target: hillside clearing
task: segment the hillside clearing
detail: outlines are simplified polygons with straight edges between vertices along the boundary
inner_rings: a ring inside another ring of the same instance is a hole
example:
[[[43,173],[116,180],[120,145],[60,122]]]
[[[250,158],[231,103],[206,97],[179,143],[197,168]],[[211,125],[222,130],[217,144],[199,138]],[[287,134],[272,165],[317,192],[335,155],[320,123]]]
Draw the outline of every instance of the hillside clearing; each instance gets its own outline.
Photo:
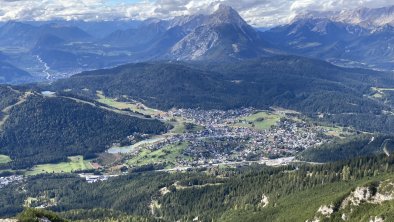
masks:
[[[45,173],[68,173],[79,170],[84,170],[93,169],[93,168],[89,161],[84,160],[83,156],[72,156],[74,157],[69,157],[69,162],[65,162],[54,164],[46,164],[38,165],[34,166],[31,170],[26,172],[26,175],[35,175]]]
[[[4,164],[12,161],[10,157],[5,155],[0,155],[0,164]]]
[[[265,130],[278,123],[283,116],[281,114],[273,113],[266,111],[261,111],[256,113],[249,116],[245,117],[239,119],[239,123],[234,124],[235,127],[248,127],[253,128],[257,130]]]

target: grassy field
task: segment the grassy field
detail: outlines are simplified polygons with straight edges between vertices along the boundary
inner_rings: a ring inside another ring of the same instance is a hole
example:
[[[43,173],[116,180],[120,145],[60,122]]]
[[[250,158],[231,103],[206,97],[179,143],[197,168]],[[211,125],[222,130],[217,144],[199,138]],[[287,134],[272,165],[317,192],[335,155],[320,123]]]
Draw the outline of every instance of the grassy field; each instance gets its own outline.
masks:
[[[382,93],[378,92],[374,94],[373,93],[372,97],[378,99],[382,99],[384,95]]]
[[[169,123],[173,125],[173,127],[170,132],[170,133],[175,134],[182,134],[188,132],[195,132],[200,131],[204,129],[204,127],[200,125],[192,124],[188,122],[187,122],[181,118],[177,118],[176,121],[170,121]],[[186,129],[186,124],[189,124],[193,126],[193,128]]]
[[[176,121],[172,121],[169,123],[173,125],[173,127],[170,132],[170,133],[177,134],[181,134],[185,133],[185,125],[183,121],[182,122],[180,118],[179,117]]]
[[[233,126],[244,127],[248,127],[253,128],[259,130],[264,130],[269,128],[279,122],[282,115],[277,114],[264,111],[261,111],[249,116],[241,118],[239,119],[244,122],[238,123],[237,123]]]
[[[344,128],[336,126],[331,127],[327,126],[320,126],[328,132],[324,133],[329,136],[339,137],[343,138],[346,135],[351,135],[351,133],[347,132],[344,131]]]
[[[0,164],[2,164],[6,163],[11,162],[11,158],[5,155],[0,155]]]
[[[394,88],[387,88],[371,87],[372,91],[374,91],[374,93],[371,97],[375,99],[383,99],[385,96],[386,94],[384,93],[389,91],[393,92],[394,90]]]
[[[126,162],[130,165],[137,166],[138,166],[156,163],[166,163],[170,166],[174,166],[176,162],[177,158],[189,159],[188,158],[190,157],[183,156],[182,153],[184,149],[188,146],[188,145],[187,141],[183,143],[173,145],[169,145],[159,150],[153,151],[153,152],[147,149],[142,149],[142,151],[136,156]]]
[[[378,91],[394,91],[394,88],[386,88],[372,87],[372,90],[380,92]]]
[[[145,115],[149,115],[154,116],[163,114],[163,112],[159,110],[157,110],[150,108],[147,107],[142,104],[138,104],[123,102],[117,101],[116,99],[110,98],[107,97],[103,95],[103,92],[99,91],[97,91],[97,95],[99,98],[97,101],[101,103],[105,104],[111,107],[118,109],[129,109],[135,112],[141,113]]]
[[[78,170],[82,170],[91,169],[93,168],[89,162],[85,160],[82,156],[72,156],[74,157],[69,157],[69,162],[65,162],[56,164],[48,164],[38,165],[34,167],[30,170],[26,172],[26,175],[35,175],[45,173],[69,173]]]
[[[370,98],[375,99],[381,100],[382,99],[385,97],[385,91],[394,91],[394,88],[384,88],[372,87],[371,90],[375,93],[371,95]]]

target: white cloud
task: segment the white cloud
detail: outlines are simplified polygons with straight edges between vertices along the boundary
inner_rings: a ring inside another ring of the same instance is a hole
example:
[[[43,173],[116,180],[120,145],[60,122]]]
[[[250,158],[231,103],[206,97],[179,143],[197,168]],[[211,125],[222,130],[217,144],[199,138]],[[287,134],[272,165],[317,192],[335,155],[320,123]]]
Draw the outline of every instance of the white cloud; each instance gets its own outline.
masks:
[[[328,10],[338,10],[365,7],[376,7],[387,6],[393,4],[392,0],[286,0],[158,0],[154,1],[148,0],[144,0],[137,3],[121,3],[115,4],[110,1],[100,0],[0,0],[0,21],[15,20],[33,20],[68,19],[82,19],[86,20],[97,19],[124,19],[128,18],[139,19],[144,19],[152,17],[160,18],[164,19],[176,16],[193,14],[198,13],[209,13],[215,8],[214,6],[220,3],[228,4],[238,10],[245,20],[256,26],[271,26],[288,22],[297,14],[311,10],[327,11]]]

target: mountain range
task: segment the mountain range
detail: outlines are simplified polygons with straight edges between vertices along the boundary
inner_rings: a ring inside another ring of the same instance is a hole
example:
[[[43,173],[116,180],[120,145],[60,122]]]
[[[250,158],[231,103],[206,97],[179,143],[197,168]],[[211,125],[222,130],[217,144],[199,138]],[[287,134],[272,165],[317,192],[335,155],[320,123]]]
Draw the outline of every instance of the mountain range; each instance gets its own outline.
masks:
[[[144,21],[80,22],[76,21],[22,22],[11,21],[0,26],[0,44],[4,56],[0,60],[29,73],[38,80],[63,78],[82,71],[112,67],[128,63],[157,60],[182,61],[220,61],[225,62],[281,55],[292,54],[322,59],[343,66],[376,69],[393,70],[394,46],[393,7],[370,9],[345,10],[337,12],[310,12],[297,16],[291,23],[267,30],[252,27],[231,7],[221,4],[214,13],[209,15],[201,14],[177,17],[168,20],[148,19]],[[11,83],[19,80],[6,80]]]
[[[43,221],[56,222],[71,221],[102,222],[125,221],[147,222],[168,221],[300,221],[394,221],[394,96],[393,7],[320,13],[312,12],[297,16],[291,23],[267,30],[250,26],[233,8],[219,4],[214,13],[182,16],[167,20],[149,19],[142,21],[84,21],[6,22],[0,28],[0,221]]]
[[[269,44],[262,39],[258,32],[246,23],[235,10],[228,6],[220,5],[216,11],[210,15],[199,15],[178,17],[168,21],[158,20],[146,20],[144,24],[137,28],[120,31],[115,32],[104,39],[103,43],[120,47],[128,47],[138,51],[140,56],[147,58],[151,58],[173,60],[187,60],[222,59],[237,59],[254,58],[273,54],[269,50]]]
[[[393,70],[394,46],[394,40],[393,36],[394,28],[394,7],[386,7],[388,8],[370,9],[363,8],[359,10],[321,13],[311,12],[297,17],[289,24],[274,28],[263,33],[263,37],[268,41],[277,47],[289,53],[318,58],[327,60],[340,65],[354,67],[360,67],[376,69],[384,69]]]
[[[333,21],[345,23],[349,24],[358,25],[367,29],[372,29],[381,27],[387,25],[394,25],[394,6],[388,6],[390,7],[374,8],[360,8],[353,10],[330,11],[326,12],[311,11],[297,16],[296,20],[302,19],[319,18],[325,18],[329,19]]]
[[[96,35],[88,33],[108,32],[109,28],[108,22],[98,23],[67,22],[50,23],[34,22],[24,23],[11,21],[0,27],[0,44],[5,54],[11,55],[7,61],[23,69],[30,67],[32,62],[37,68],[29,71],[37,76],[46,71],[45,79],[57,78],[86,70],[110,67],[131,62],[151,60],[205,60],[209,59],[224,60],[235,60],[273,55],[270,44],[262,39],[259,32],[246,23],[233,8],[221,4],[212,15],[198,15],[177,17],[171,20],[165,20],[149,19],[140,23],[132,21],[126,26],[123,21],[110,23],[118,29],[105,36]],[[15,55],[15,48],[19,52]]]

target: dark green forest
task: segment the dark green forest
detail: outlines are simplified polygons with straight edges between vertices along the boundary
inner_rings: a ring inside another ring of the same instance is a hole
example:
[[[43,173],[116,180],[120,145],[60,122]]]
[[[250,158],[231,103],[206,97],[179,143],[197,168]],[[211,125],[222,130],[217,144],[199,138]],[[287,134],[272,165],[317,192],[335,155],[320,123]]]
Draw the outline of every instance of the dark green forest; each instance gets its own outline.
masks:
[[[391,155],[394,151],[394,136],[388,135],[380,135],[362,134],[364,135],[353,136],[348,138],[342,139],[338,139],[328,143],[324,144],[317,148],[312,149],[308,149],[300,153],[298,157],[301,160],[312,162],[329,162],[347,160],[357,157],[364,157],[382,154],[386,152]]]
[[[338,67],[321,61],[291,56],[280,56],[256,60],[251,60],[235,63],[211,64],[143,63],[126,65],[111,69],[86,72],[74,76],[69,79],[60,80],[49,86],[39,86],[51,90],[60,91],[72,89],[70,93],[95,99],[97,90],[103,91],[106,96],[123,99],[125,94],[130,99],[141,101],[149,106],[162,109],[179,108],[226,109],[245,107],[253,107],[261,109],[266,109],[271,106],[277,106],[296,110],[314,117],[321,113],[325,113],[324,121],[345,126],[352,126],[362,131],[390,133],[393,129],[394,121],[388,113],[391,109],[390,105],[367,97],[372,93],[371,87],[388,87],[394,84],[394,78],[386,73],[359,69],[350,69]],[[371,120],[377,124],[368,124],[365,119]]]
[[[4,168],[12,167],[18,169],[30,167],[36,164],[66,161],[68,156],[79,155],[83,155],[87,158],[92,158],[96,154],[104,151],[115,142],[121,142],[134,133],[151,134],[159,134],[167,131],[167,126],[163,123],[157,120],[149,119],[143,119],[131,116],[120,114],[87,104],[70,99],[58,97],[51,98],[34,95],[29,97],[25,102],[12,108],[9,118],[4,124],[3,129],[0,133],[0,153],[10,156],[13,161],[2,166]]]
[[[195,171],[180,173],[151,172],[145,173],[132,173],[103,182],[88,184],[78,177],[71,175],[42,175],[30,177],[16,188],[5,187],[0,194],[0,204],[5,207],[0,210],[0,216],[12,216],[23,210],[22,206],[26,197],[40,197],[41,201],[52,199],[56,200],[56,205],[47,209],[58,212],[60,216],[67,219],[76,220],[90,219],[99,221],[109,217],[122,217],[126,215],[145,218],[149,221],[161,220],[166,221],[189,221],[198,216],[200,221],[240,221],[303,221],[312,217],[321,204],[339,203],[356,187],[388,179],[392,179],[394,158],[382,155],[374,157],[356,159],[319,165],[302,165],[298,164],[274,168],[257,165],[235,169],[212,168],[204,172]],[[261,198],[263,194],[268,196],[270,203],[265,207],[261,207]],[[153,209],[149,208],[152,201],[159,206]],[[302,201],[310,205],[300,206],[299,201]],[[164,187],[168,190],[164,195],[162,191]],[[388,219],[394,216],[387,214]]]
[[[17,91],[13,90],[11,87],[7,86],[1,86],[0,84],[0,110],[2,110],[7,107],[17,102],[19,97],[22,94]]]

